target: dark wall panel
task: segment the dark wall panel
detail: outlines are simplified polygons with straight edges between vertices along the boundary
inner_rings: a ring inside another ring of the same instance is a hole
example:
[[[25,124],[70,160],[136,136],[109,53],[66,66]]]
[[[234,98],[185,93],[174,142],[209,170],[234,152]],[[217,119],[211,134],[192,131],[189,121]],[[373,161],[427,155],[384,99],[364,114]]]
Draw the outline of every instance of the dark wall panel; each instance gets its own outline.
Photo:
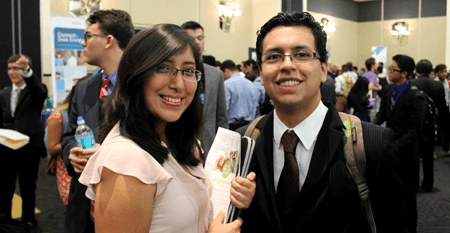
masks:
[[[362,2],[358,3],[358,22],[379,21],[381,21],[381,12],[382,6],[381,8],[382,2],[380,1],[371,1],[369,2]]]
[[[358,21],[358,3],[351,0],[309,0],[307,6],[308,10],[313,12],[320,13],[336,17],[353,21]]]
[[[7,60],[11,55],[13,51],[12,40],[13,42],[12,35],[12,27],[11,4],[11,0],[4,0],[0,6],[0,28],[2,28],[2,34],[0,37],[0,52],[0,89],[6,86],[11,84],[10,80],[8,77],[6,70],[7,64]]]
[[[446,4],[447,1],[445,0],[422,0],[422,6],[421,13],[421,17],[429,17],[446,16],[447,5]]]
[[[20,0],[21,6],[21,22],[22,40],[21,44],[22,48],[22,53],[28,55],[32,59],[33,65],[33,71],[40,81],[42,72],[41,69],[41,47],[40,24],[40,1],[32,0]]]
[[[302,1],[300,0],[282,0],[282,11],[285,12],[302,12],[303,10]],[[289,3],[290,5],[290,11],[289,8]]]
[[[407,18],[418,18],[419,6],[419,0],[384,0],[384,20],[400,19]]]

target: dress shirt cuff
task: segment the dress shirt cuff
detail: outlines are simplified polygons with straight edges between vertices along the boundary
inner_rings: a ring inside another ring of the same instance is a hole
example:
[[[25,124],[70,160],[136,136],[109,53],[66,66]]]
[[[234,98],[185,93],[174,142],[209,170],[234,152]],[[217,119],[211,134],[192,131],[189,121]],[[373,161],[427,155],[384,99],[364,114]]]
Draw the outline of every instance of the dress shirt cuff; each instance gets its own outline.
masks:
[[[32,70],[28,65],[26,70],[28,70],[28,73],[27,71],[23,71],[22,76],[25,78],[29,78],[33,75],[33,71]]]

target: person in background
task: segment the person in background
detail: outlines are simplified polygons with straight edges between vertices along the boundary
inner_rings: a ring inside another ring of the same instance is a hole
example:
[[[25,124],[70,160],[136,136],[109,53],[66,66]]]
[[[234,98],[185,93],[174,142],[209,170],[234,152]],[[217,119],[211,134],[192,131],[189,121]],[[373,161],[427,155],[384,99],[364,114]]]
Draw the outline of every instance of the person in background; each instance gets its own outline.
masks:
[[[203,67],[201,70],[202,74],[202,78],[199,83],[201,102],[203,107],[204,125],[202,136],[202,147],[204,151],[204,161],[205,161],[218,129],[220,127],[228,129],[229,127],[224,85],[224,73],[207,64],[203,63]],[[204,28],[198,23],[193,21],[189,21],[180,26],[192,36],[197,44],[200,54],[203,54],[205,43]]]
[[[59,67],[64,66],[64,60],[63,60],[61,51],[57,51],[56,54],[55,63],[55,67]]]
[[[369,99],[368,95],[369,87],[369,81],[366,77],[362,76],[356,82],[350,91],[347,98],[349,107],[353,108],[353,115],[357,116],[361,121],[370,122],[370,118],[369,111],[375,104],[374,99]]]
[[[118,70],[117,84],[111,96],[111,101],[105,103],[105,117],[99,124],[97,139],[102,145],[99,149],[89,160],[79,180],[83,184],[87,186],[86,196],[95,202],[95,232],[122,233],[153,232],[238,232],[242,222],[240,218],[229,224],[222,224],[225,217],[223,210],[212,222],[212,212],[211,199],[212,191],[211,182],[202,165],[202,149],[198,140],[202,132],[202,110],[199,95],[198,83],[201,77],[200,68],[202,67],[201,54],[193,38],[177,25],[159,24],[142,30],[130,42],[123,54]],[[246,178],[238,177],[232,180],[231,202],[238,208],[247,208],[251,203],[255,190],[255,174],[251,173]]]
[[[441,82],[444,88],[446,104],[446,106],[450,111],[450,80],[447,79],[448,73],[446,69],[446,65],[444,64],[440,64],[435,67],[436,76],[435,81]],[[445,157],[450,157],[450,151],[449,147],[450,139],[450,121],[449,116],[446,117],[441,115],[441,119],[440,117],[439,122],[441,125],[441,131],[443,135],[443,147],[442,145],[443,152],[442,156]]]
[[[65,224],[66,230],[70,233],[86,233],[95,232],[94,223],[90,217],[90,213],[91,201],[85,196],[86,186],[79,183],[78,179],[86,164],[89,159],[97,150],[99,145],[93,148],[85,149],[78,147],[74,137],[77,126],[77,117],[82,116],[85,121],[87,126],[95,132],[99,121],[103,116],[103,111],[101,111],[101,107],[106,101],[113,90],[117,79],[117,71],[120,59],[123,51],[134,34],[134,27],[132,23],[131,17],[127,12],[120,10],[101,10],[93,13],[87,19],[87,27],[85,31],[85,37],[81,44],[84,48],[84,53],[88,64],[98,66],[104,71],[88,78],[77,84],[73,93],[73,97],[70,101],[69,108],[69,123],[68,130],[63,135],[61,141],[63,160],[69,174],[73,176],[71,184],[65,220]]]
[[[31,59],[27,56],[22,54],[17,54],[8,58],[7,63],[7,74],[12,84],[4,89],[0,90],[0,128],[15,130],[30,137],[29,143],[18,150],[14,150],[0,144],[0,157],[2,165],[0,171],[0,223],[6,223],[11,221],[11,217],[12,201],[16,185],[17,177],[19,185],[22,202],[22,222],[37,225],[35,214],[35,199],[36,183],[38,178],[39,160],[47,155],[44,143],[45,128],[40,119],[44,101],[47,97],[48,93],[46,85],[42,84],[33,72]]]

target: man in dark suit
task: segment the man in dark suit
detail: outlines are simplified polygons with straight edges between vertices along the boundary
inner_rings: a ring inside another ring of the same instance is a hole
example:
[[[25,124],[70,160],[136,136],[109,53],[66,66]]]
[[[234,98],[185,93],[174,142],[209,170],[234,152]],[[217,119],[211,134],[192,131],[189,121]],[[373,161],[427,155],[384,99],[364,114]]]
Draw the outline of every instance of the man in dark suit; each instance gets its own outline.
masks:
[[[199,83],[198,87],[200,90],[203,107],[204,125],[202,139],[202,147],[204,151],[204,157],[205,161],[218,129],[218,127],[229,128],[227,107],[226,102],[224,84],[224,75],[222,71],[210,65],[203,63],[202,78]],[[193,37],[199,48],[201,55],[203,52],[205,43],[204,28],[198,23],[193,21],[189,21],[180,26]]]
[[[325,82],[322,83],[320,87],[321,99],[324,102],[329,102],[333,104],[334,106],[336,103],[335,82],[334,80],[328,72],[327,78]]]
[[[244,210],[241,216],[243,220],[242,232],[371,232],[370,227],[361,203],[357,186],[346,166],[342,143],[344,125],[334,105],[321,102],[320,85],[327,76],[326,34],[320,25],[309,13],[280,13],[265,24],[258,33],[256,46],[257,56],[261,77],[261,82],[274,104],[275,110],[264,117],[256,126],[261,129],[254,151],[250,171],[256,172],[257,178],[256,194],[248,210]],[[367,183],[370,191],[370,199],[378,232],[412,232],[414,228],[408,221],[409,212],[404,207],[405,199],[412,197],[403,186],[397,174],[399,163],[391,153],[392,130],[362,122],[365,151],[367,159],[366,170]]]
[[[61,144],[63,149],[62,154],[65,164],[69,172],[73,175],[68,202],[65,223],[67,230],[74,233],[87,232],[95,232],[93,221],[89,218],[90,206],[90,201],[85,195],[86,187],[78,182],[79,177],[90,157],[97,151],[98,147],[87,149],[83,149],[77,146],[74,136],[75,131],[77,127],[77,117],[82,116],[86,123],[95,133],[101,114],[101,104],[113,90],[117,77],[117,71],[121,56],[124,49],[134,34],[134,29],[130,15],[126,12],[119,10],[103,10],[93,13],[87,20],[88,26],[85,32],[85,38],[82,43],[86,59],[89,64],[101,67],[104,72],[83,80],[74,87],[74,93],[70,103],[69,112],[69,123],[67,131],[62,138]]]
[[[418,62],[416,66],[416,73],[419,78],[410,80],[410,83],[431,98],[437,110],[438,110],[439,118],[444,119],[448,116],[449,112],[446,104],[444,88],[442,84],[429,77],[429,75],[433,68],[431,63],[429,60],[423,59]],[[433,168],[434,166],[434,148],[436,140],[436,136],[435,132],[437,131],[434,126],[434,122],[424,123],[423,131],[420,136],[419,145],[422,158],[423,174],[422,190],[426,192],[431,192],[433,188],[434,178]],[[417,180],[419,176],[419,169],[417,169]],[[416,190],[418,190],[418,182],[417,184]]]
[[[407,80],[408,75],[413,73],[415,65],[414,61],[411,57],[404,55],[397,55],[392,58],[392,63],[389,67],[389,79],[393,84],[386,86],[386,92],[382,99],[380,109],[376,116],[374,123],[379,125],[386,121],[386,126],[394,131],[394,143],[397,150],[395,154],[399,161],[401,166],[401,176],[406,188],[415,193],[417,192],[416,188],[418,180],[417,173],[420,155],[419,140],[425,118],[426,102],[419,90],[411,85]],[[414,198],[414,202],[408,203],[408,206],[417,213],[416,203]],[[415,218],[410,220],[417,224],[417,214]]]
[[[44,137],[44,126],[40,120],[43,104],[48,94],[46,86],[40,82],[31,69],[32,64],[30,58],[22,54],[18,54],[10,57],[7,62],[8,64],[7,69],[12,85],[7,87],[0,91],[0,128],[10,129],[15,130],[30,137],[29,143],[23,147],[17,150],[13,150],[7,147],[0,145],[0,157],[2,166],[0,170],[0,222],[11,220],[11,214],[12,200],[15,189],[17,177],[19,178],[20,192],[23,200],[22,209],[22,221],[37,225],[35,217],[35,197],[36,183],[38,176],[38,170],[40,157],[46,157],[46,151],[43,139]]]

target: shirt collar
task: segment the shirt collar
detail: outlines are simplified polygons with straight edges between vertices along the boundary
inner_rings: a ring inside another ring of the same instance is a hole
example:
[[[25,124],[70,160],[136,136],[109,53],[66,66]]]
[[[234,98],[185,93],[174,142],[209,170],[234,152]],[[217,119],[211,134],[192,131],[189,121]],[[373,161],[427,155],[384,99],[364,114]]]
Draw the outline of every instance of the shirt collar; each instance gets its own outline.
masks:
[[[311,114],[299,124],[293,128],[288,128],[278,117],[275,108],[274,113],[274,140],[278,148],[280,145],[282,136],[286,130],[293,130],[299,138],[307,150],[309,150],[316,139],[319,132],[323,124],[326,115],[328,110],[328,108],[320,101],[319,105],[316,108],[312,114]]]
[[[12,91],[17,91],[15,90],[20,89],[23,90],[26,86],[26,82],[22,87],[18,87],[14,82],[12,85]]]
[[[115,72],[111,75],[108,77],[104,72],[102,75],[102,80],[106,79],[104,78],[109,78],[113,86],[115,86],[117,79],[117,71]]]
[[[408,80],[407,82],[406,80],[405,82],[398,87],[397,88],[394,84],[394,89],[398,89],[396,90],[400,93],[403,92],[403,91],[409,84]]]

